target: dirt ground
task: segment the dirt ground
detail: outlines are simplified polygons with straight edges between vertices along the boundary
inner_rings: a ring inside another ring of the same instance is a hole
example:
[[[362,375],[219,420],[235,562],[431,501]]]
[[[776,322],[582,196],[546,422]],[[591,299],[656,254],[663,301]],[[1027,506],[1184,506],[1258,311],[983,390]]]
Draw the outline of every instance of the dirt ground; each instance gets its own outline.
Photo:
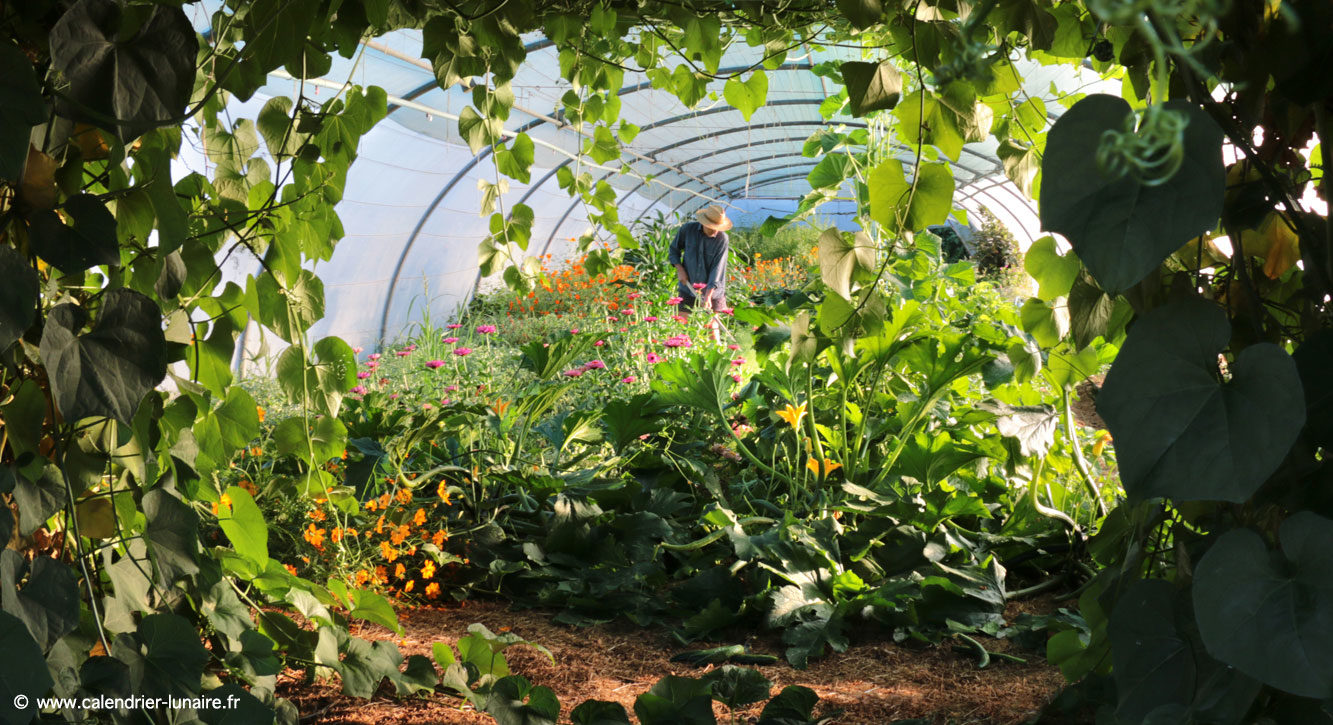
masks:
[[[920,650],[899,645],[874,632],[854,634],[850,650],[815,660],[807,670],[797,671],[784,662],[757,668],[774,683],[773,695],[787,685],[799,684],[813,689],[820,697],[820,712],[843,711],[833,722],[843,725],[885,725],[900,720],[918,718],[933,725],[1011,725],[1025,722],[1054,697],[1063,685],[1062,676],[1037,653],[1013,651],[1009,642],[982,638],[991,651],[1011,651],[1027,659],[1028,665],[994,659],[988,669],[978,670],[973,656],[953,651],[949,643]],[[531,647],[516,646],[504,651],[512,672],[553,690],[560,699],[563,716],[583,700],[592,698],[619,702],[632,714],[633,700],[666,674],[698,677],[708,670],[669,661],[671,656],[683,650],[665,631],[620,623],[581,628],[552,623],[546,612],[510,610],[504,602],[471,602],[461,607],[406,609],[399,614],[406,633],[398,642],[403,653],[430,656],[432,641],[455,642],[476,621],[499,633],[502,628],[551,649],[555,664]],[[396,699],[387,683],[371,701],[341,696],[337,682],[301,683],[295,676],[280,680],[279,695],[296,703],[304,723],[493,724],[494,720],[456,698],[440,693],[413,699]],[[714,704],[720,722],[754,723],[762,705],[728,715],[723,706]],[[767,637],[746,642],[754,651],[782,655],[782,645],[776,638]],[[1051,608],[1050,601],[1013,605],[1007,614]],[[393,637],[389,630],[368,626],[358,633],[373,640]]]

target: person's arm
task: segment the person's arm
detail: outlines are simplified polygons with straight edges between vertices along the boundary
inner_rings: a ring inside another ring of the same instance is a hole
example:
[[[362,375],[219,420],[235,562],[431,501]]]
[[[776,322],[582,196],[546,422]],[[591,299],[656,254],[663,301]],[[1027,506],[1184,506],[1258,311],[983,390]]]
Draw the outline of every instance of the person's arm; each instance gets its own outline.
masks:
[[[729,247],[729,239],[725,232],[718,232],[718,236],[722,238],[717,261],[709,271],[706,288],[702,298],[708,301],[708,309],[718,310],[712,304],[713,297],[721,296],[720,292],[725,286],[726,271]]]

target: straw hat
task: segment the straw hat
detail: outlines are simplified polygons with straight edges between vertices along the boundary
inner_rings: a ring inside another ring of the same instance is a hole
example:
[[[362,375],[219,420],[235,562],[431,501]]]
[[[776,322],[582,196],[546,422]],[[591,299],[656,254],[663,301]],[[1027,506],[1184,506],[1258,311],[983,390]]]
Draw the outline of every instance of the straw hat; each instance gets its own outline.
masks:
[[[726,216],[722,207],[718,205],[711,205],[696,212],[696,218],[703,226],[721,231],[726,231],[732,228],[733,224],[731,220]]]

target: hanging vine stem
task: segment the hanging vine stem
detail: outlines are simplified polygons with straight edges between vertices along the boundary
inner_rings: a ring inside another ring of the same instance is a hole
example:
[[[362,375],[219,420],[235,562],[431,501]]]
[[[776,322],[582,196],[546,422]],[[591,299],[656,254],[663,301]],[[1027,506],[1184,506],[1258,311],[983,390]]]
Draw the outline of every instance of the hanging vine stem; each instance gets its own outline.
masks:
[[[1099,514],[1103,518],[1109,513],[1100,490],[1092,476],[1087,462],[1083,454],[1072,413],[1072,407],[1068,387],[1062,387],[1063,417],[1063,423],[1076,468],[1084,485],[1092,496]]]

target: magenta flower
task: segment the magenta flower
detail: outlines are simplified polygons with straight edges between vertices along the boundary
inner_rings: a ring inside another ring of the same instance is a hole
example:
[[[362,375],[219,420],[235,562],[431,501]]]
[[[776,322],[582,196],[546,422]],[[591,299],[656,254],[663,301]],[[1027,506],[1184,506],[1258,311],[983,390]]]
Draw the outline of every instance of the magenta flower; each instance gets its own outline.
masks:
[[[632,383],[636,382],[637,378],[632,375],[622,378],[621,381],[623,383]]]
[[[396,400],[400,398],[400,394],[398,393],[393,393],[389,396],[391,400]]]
[[[443,360],[436,359],[425,362],[425,366],[433,370],[439,369],[441,367],[445,364]]]
[[[443,398],[439,403],[443,406],[447,406],[451,404],[451,400],[447,398]]]
[[[458,342],[460,338],[451,336],[452,337],[443,338],[442,342],[449,344],[453,344]]]
[[[739,374],[732,374],[731,376],[734,382],[736,383],[740,383],[742,378]]]
[[[444,390],[447,392],[454,392],[458,390],[460,386],[454,385],[446,386]]]
[[[579,334],[580,331],[579,328],[571,328],[569,331],[570,334],[573,335]]]
[[[659,318],[655,316],[646,316],[644,319],[645,322],[654,322],[658,321]]]
[[[371,373],[368,371],[361,371],[357,373],[357,379],[364,380],[370,377]]]
[[[381,359],[381,354],[377,353],[373,353],[368,356],[368,360],[375,361]]]
[[[411,350],[401,350],[394,353],[399,357],[405,357],[411,355],[413,351]]]
[[[368,391],[365,387],[361,385],[357,385],[350,390],[351,393],[359,395],[363,395]]]
[[[604,340],[598,340],[594,343],[594,347],[601,347],[605,344]]]
[[[378,362],[373,360],[366,363],[367,368],[371,370],[377,369],[379,366]]]
[[[655,364],[660,362],[664,359],[655,353],[649,352],[646,357],[647,362],[651,364]]]
[[[453,353],[458,356],[465,356],[471,353],[473,351],[469,348],[464,347],[454,348]]]
[[[745,364],[746,360],[744,357],[738,357],[730,361],[733,366],[740,366]]]
[[[734,344],[728,344],[727,349],[730,350],[734,351],[740,349],[740,345],[732,343]]]
[[[496,332],[497,328],[493,325],[481,325],[476,328],[476,332],[483,334],[491,334]]]
[[[451,330],[459,329],[464,326],[459,323],[454,323],[452,324],[448,324],[446,327]]]
[[[688,336],[681,334],[667,339],[663,341],[663,345],[670,348],[690,347],[692,344]]]
[[[730,316],[734,316],[734,308],[725,308],[720,310],[721,313]]]
[[[581,376],[583,374],[583,370],[579,369],[571,369],[563,372],[562,374],[567,377],[574,378]]]
[[[606,366],[604,362],[600,360],[595,359],[588,362],[583,365],[584,370],[599,369],[604,369]]]
[[[684,298],[677,296],[673,296],[666,301],[666,304],[671,305],[676,305],[682,302]]]
[[[363,348],[358,346],[359,347],[354,347],[353,350],[355,354],[360,354],[363,350]]]
[[[428,403],[423,403],[421,407],[425,410],[432,410],[434,406],[432,404]]]
[[[704,283],[695,283],[691,286],[696,290],[703,290],[707,285]]]
[[[673,315],[672,319],[678,322],[684,323],[688,320],[684,315],[676,314],[678,315]]]
[[[640,298],[642,294],[637,292],[633,292],[628,295],[628,299],[633,300]]]

